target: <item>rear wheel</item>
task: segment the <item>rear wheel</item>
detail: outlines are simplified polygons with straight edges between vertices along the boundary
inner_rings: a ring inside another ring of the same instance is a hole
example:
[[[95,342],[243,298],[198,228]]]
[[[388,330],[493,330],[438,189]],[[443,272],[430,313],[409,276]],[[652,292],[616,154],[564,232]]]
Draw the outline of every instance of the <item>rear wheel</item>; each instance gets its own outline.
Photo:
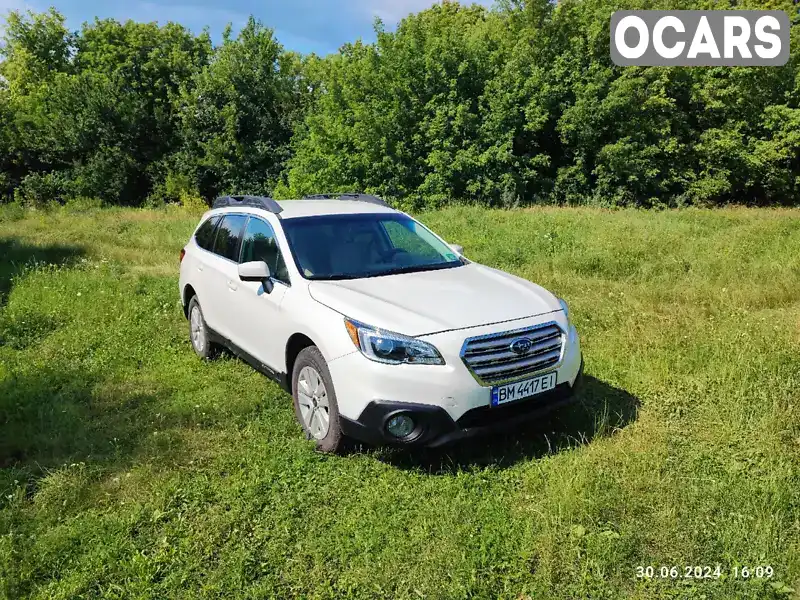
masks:
[[[204,359],[211,359],[216,353],[217,348],[210,340],[207,326],[203,316],[202,310],[196,296],[190,300],[188,311],[190,341],[194,350],[198,356]]]
[[[317,450],[328,453],[340,452],[344,445],[344,436],[340,428],[338,406],[335,393],[327,364],[318,348],[311,346],[301,351],[295,361],[292,377],[292,389],[296,416],[309,439],[315,440]]]

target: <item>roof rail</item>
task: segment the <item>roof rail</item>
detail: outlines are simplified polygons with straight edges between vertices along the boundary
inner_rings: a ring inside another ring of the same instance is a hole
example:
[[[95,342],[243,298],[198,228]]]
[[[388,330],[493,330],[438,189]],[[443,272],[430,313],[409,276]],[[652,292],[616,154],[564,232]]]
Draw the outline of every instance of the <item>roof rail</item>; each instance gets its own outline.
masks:
[[[345,193],[330,193],[306,195],[301,199],[327,199],[350,200],[365,202],[386,207],[390,207],[386,201],[376,196],[360,193],[349,192]]]
[[[244,196],[223,196],[216,199],[211,208],[236,207],[248,207],[259,208],[278,215],[284,209],[273,199],[268,197],[243,195]]]

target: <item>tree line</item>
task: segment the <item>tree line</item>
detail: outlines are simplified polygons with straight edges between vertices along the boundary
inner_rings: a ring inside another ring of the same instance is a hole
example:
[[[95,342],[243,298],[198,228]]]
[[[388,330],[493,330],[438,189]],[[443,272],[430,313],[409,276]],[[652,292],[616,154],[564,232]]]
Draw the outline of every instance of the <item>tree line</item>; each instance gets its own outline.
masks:
[[[545,203],[650,206],[716,205],[730,203],[789,205],[800,201],[800,18],[793,1],[635,0],[629,8],[692,9],[717,8],[784,9],[792,19],[790,60],[784,67],[616,67],[609,58],[609,20],[618,3],[605,0],[501,0],[492,9],[446,1],[406,18],[391,32],[376,20],[376,42],[354,41],[329,56],[301,55],[285,50],[270,29],[253,17],[235,37],[229,27],[215,46],[206,31],[196,35],[180,25],[97,20],[71,32],[58,11],[9,13],[0,50],[0,200],[34,204],[88,200],[114,205],[154,206],[229,193],[252,193],[294,198],[307,193],[356,190],[379,194],[413,209],[456,203],[515,206]]]

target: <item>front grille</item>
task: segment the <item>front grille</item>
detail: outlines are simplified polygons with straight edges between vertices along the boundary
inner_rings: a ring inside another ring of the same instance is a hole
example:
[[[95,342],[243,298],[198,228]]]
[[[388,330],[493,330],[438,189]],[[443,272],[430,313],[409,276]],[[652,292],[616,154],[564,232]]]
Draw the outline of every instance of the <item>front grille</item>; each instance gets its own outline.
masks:
[[[465,341],[461,353],[461,357],[467,367],[481,384],[492,384],[522,378],[553,366],[560,362],[564,343],[564,333],[556,323],[552,322],[532,327],[469,338]],[[526,337],[533,343],[525,354],[519,354],[511,350],[512,342]]]

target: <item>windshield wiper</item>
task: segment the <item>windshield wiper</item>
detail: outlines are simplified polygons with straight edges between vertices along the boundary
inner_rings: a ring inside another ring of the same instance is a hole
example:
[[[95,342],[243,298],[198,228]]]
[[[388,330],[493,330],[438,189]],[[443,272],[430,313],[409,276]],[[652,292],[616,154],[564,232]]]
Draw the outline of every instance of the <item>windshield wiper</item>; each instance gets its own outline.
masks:
[[[344,274],[332,274],[330,275],[319,275],[307,277],[307,279],[314,281],[327,281],[348,280],[357,279],[363,277],[362,275]]]
[[[436,270],[452,268],[466,264],[460,260],[451,262],[425,265],[417,265],[401,267],[385,270],[372,272],[351,274],[340,273],[336,274],[308,276],[308,279],[314,281],[328,281],[351,280],[378,277],[406,273]]]
[[[394,268],[365,275],[363,277],[376,277],[406,273],[427,271],[438,270],[448,268],[452,268],[458,266],[462,266],[463,263],[459,262],[451,262],[426,265],[418,265]]]

